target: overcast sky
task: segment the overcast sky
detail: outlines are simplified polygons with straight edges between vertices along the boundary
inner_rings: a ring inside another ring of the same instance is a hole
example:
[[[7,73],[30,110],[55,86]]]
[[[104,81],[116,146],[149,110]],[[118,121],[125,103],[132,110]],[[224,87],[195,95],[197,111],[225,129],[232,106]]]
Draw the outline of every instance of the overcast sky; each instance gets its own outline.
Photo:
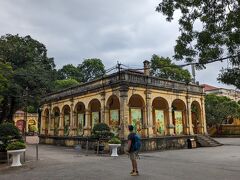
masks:
[[[179,33],[177,20],[170,23],[165,21],[165,19],[161,14],[156,12],[155,9],[160,0],[0,0],[0,35],[11,34],[19,34],[20,36],[31,35],[32,38],[36,39],[46,45],[49,57],[54,57],[57,68],[61,68],[64,64],[80,64],[85,58],[101,58],[107,69],[114,66],[118,61],[131,67],[136,68],[141,68],[144,60],[150,60],[152,54],[156,54],[166,57],[173,57],[175,41]],[[206,83],[214,86],[231,88],[231,87],[220,84],[216,80],[218,73],[222,66],[226,66],[226,63],[215,63],[207,66],[207,70],[197,71],[197,79],[201,84]],[[182,64],[185,62],[176,62]]]

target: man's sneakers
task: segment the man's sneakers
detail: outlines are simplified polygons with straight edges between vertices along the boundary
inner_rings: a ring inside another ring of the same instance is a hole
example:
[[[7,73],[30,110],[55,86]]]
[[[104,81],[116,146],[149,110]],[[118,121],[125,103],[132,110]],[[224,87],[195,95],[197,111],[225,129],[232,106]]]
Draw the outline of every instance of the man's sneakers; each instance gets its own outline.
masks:
[[[138,176],[139,175],[138,171],[136,171],[132,170],[130,173],[131,176]]]

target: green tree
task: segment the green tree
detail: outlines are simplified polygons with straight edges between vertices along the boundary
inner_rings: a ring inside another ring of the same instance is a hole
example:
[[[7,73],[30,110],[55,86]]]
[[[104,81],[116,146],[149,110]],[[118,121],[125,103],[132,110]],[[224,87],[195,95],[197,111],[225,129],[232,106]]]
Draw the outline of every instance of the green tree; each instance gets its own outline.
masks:
[[[220,96],[218,96],[214,94],[207,94],[205,98],[205,104],[206,118],[207,124],[211,126],[214,125],[223,123],[226,120],[230,118],[235,118],[240,117],[240,105],[236,102],[226,97]]]
[[[29,36],[21,37],[18,35],[12,35],[8,34],[0,37],[0,58],[5,60],[9,64],[12,66],[13,73],[13,77],[9,85],[9,87],[4,95],[2,103],[0,105],[1,110],[0,119],[0,124],[4,119],[8,120],[12,120],[13,115],[17,109],[25,107],[27,105],[25,104],[34,106],[36,110],[38,106],[41,95],[45,94],[51,91],[52,86],[52,82],[54,81],[56,76],[56,72],[54,63],[53,58],[47,58],[47,50],[45,46],[41,43],[33,39]]]
[[[10,64],[5,63],[4,61],[0,59],[0,105],[3,100],[4,96],[4,94],[7,90],[9,86],[12,76],[12,66],[11,68]]]
[[[220,58],[226,55],[231,56],[230,61],[234,68],[227,68],[222,71],[218,79],[219,80],[227,84],[232,84],[239,88],[240,88],[240,71],[239,67],[240,63],[239,53],[240,47],[240,1],[236,0],[194,0],[190,1],[186,0],[162,0],[155,10],[166,16],[166,21],[172,21],[174,13],[177,11],[181,13],[178,17],[180,35],[177,40],[177,43],[175,47],[175,54],[174,59],[181,60],[185,59],[188,62],[192,62],[197,59],[200,64],[197,68],[203,68],[205,64],[214,59]]]
[[[105,69],[104,65],[100,59],[92,58],[94,59],[86,59],[81,63],[83,64],[79,64],[77,68],[78,68],[80,73],[81,73],[81,82],[86,82],[100,77],[105,73]]]
[[[78,81],[79,82],[81,82],[82,78],[82,73],[81,75],[80,69],[71,64],[66,64],[68,65],[64,65],[61,69],[58,70],[59,78],[60,79],[74,79]]]
[[[154,54],[151,59],[151,75],[158,77],[174,80],[179,81],[185,82],[189,83],[191,80],[191,76],[188,70],[185,70],[183,69],[171,62],[171,59],[169,58],[160,57]]]
[[[54,91],[62,90],[70,87],[78,85],[79,83],[77,80],[73,79],[65,79],[61,80],[56,80],[54,83]]]

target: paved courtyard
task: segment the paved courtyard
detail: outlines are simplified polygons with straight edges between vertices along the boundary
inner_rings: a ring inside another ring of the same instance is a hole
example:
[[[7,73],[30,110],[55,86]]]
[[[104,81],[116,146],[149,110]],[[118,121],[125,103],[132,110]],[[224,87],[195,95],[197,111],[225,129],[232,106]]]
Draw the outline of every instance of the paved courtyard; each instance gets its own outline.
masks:
[[[141,158],[138,162],[139,164],[140,176],[136,177],[132,177],[129,175],[130,169],[130,162],[127,155],[122,155],[116,158],[109,157],[108,155],[97,156],[93,154],[85,155],[85,151],[78,153],[72,148],[46,145],[40,145],[39,150],[39,161],[34,161],[35,152],[34,146],[28,146],[26,162],[21,168],[11,168],[1,165],[0,166],[0,180],[22,180],[47,179],[51,180],[72,179],[99,179],[97,180],[106,179],[141,179],[180,180],[230,180],[240,180],[240,138],[229,138],[227,139],[216,139],[225,144],[224,146],[209,148],[203,148],[166,151],[146,153],[141,154]]]

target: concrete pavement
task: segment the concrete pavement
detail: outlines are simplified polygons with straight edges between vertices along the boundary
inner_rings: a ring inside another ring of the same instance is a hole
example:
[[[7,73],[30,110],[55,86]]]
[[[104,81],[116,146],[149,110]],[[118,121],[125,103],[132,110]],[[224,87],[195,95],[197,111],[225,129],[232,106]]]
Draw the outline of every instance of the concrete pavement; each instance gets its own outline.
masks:
[[[141,158],[138,162],[139,166],[140,176],[136,177],[131,177],[129,173],[131,169],[130,161],[126,155],[122,155],[116,158],[109,157],[109,155],[97,156],[93,154],[86,156],[84,151],[79,154],[73,148],[52,146],[50,145],[40,145],[39,150],[40,161],[35,161],[35,149],[33,146],[29,146],[27,150],[27,161],[22,168],[4,168],[0,169],[0,179],[3,180],[16,179],[20,180],[49,179],[53,180],[70,179],[100,179],[98,180],[105,179],[142,179],[181,180],[218,180],[222,179],[231,180],[240,180],[240,138],[234,138],[232,139],[216,139],[227,145],[218,147],[190,149],[177,150],[145,153],[141,154]]]

